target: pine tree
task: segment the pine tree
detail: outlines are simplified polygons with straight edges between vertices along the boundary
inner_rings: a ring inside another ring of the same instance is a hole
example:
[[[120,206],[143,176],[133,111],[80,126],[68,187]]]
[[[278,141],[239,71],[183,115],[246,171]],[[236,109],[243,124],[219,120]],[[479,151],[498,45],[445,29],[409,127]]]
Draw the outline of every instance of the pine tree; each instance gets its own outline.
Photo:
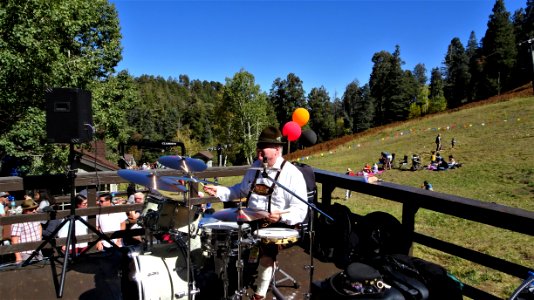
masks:
[[[450,108],[458,107],[467,96],[467,89],[470,78],[468,71],[468,57],[464,48],[459,38],[455,37],[451,41],[450,45],[449,45],[447,54],[444,61],[445,67],[445,77],[444,94]]]
[[[484,67],[484,77],[482,80],[482,86],[479,90],[480,95],[485,98],[497,94],[504,90],[512,88],[511,83],[511,76],[512,70],[516,61],[517,51],[513,25],[510,19],[510,14],[506,9],[503,0],[496,0],[488,22],[486,33],[482,41],[482,60]]]

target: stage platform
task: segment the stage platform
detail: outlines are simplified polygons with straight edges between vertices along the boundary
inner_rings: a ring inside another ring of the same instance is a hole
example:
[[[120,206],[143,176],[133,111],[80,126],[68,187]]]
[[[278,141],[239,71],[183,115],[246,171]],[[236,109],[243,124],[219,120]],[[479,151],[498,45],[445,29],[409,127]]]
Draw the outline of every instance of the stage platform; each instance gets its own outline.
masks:
[[[90,253],[72,263],[66,275],[62,299],[98,299],[107,300],[128,299],[122,295],[120,274],[124,263],[121,252],[107,254],[97,253]],[[48,260],[43,262],[23,267],[15,265],[4,265],[0,274],[0,290],[2,294],[2,299],[57,299],[56,288],[54,281],[54,271],[59,284],[62,264],[51,264]],[[281,251],[278,258],[281,268],[295,278],[300,286],[295,289],[290,281],[283,282],[279,285],[279,289],[286,299],[304,299],[309,290],[310,284],[309,272],[305,267],[310,264],[310,257],[302,247],[297,245]],[[340,271],[331,263],[327,263],[314,259],[314,281],[323,280]],[[273,299],[272,293],[268,292],[267,299]]]

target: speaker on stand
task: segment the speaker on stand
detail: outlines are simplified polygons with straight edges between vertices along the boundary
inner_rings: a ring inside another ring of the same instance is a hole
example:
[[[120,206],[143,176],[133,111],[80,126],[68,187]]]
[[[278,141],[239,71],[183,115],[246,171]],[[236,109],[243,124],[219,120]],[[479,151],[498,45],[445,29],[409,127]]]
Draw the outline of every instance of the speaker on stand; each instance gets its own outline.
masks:
[[[93,126],[91,92],[75,88],[53,88],[46,95],[46,121],[47,143],[68,143],[77,144],[91,141],[93,136]]]
[[[63,254],[63,261],[62,270],[59,284],[57,281],[57,276],[53,276],[58,299],[63,296],[64,286],[71,253],[75,253],[76,244],[75,231],[75,224],[77,220],[98,236],[97,240],[92,242],[87,249],[79,254],[84,254],[100,240],[104,240],[111,244],[114,248],[119,249],[109,237],[90,224],[78,215],[76,215],[76,203],[75,199],[76,189],[75,182],[79,159],[74,150],[74,145],[91,141],[93,134],[93,125],[91,101],[91,92],[73,88],[55,88],[47,91],[46,98],[46,121],[47,139],[48,143],[62,143],[69,144],[69,170],[67,176],[71,199],[70,208],[70,213],[52,233],[49,237],[45,238],[38,248],[23,262],[22,267],[30,264],[33,259],[47,243],[55,247],[55,237],[63,226],[68,226],[68,233],[66,241],[66,249]]]

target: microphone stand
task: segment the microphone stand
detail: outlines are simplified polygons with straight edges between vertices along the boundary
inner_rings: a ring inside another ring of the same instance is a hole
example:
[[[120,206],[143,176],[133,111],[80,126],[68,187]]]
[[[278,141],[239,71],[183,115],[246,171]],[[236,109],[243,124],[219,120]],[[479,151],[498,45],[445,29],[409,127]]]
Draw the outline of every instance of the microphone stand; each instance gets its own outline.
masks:
[[[310,240],[309,250],[310,252],[310,266],[307,266],[310,275],[308,293],[305,294],[306,299],[311,299],[311,293],[314,269],[314,264],[312,248],[313,250],[313,238],[314,234],[313,227],[313,222],[314,216],[313,214],[314,210],[320,213],[330,220],[335,221],[332,217],[320,209],[313,203],[308,202],[307,200],[303,199],[295,193],[285,186],[277,181],[268,176],[266,170],[267,168],[265,156],[263,160],[264,170],[262,176],[292,195],[297,199],[306,204],[308,208],[310,219],[309,231],[308,232]],[[280,294],[276,287],[274,282],[272,286],[273,293]],[[270,203],[271,203],[269,198],[269,214],[270,212]],[[277,299],[281,297],[278,295]]]

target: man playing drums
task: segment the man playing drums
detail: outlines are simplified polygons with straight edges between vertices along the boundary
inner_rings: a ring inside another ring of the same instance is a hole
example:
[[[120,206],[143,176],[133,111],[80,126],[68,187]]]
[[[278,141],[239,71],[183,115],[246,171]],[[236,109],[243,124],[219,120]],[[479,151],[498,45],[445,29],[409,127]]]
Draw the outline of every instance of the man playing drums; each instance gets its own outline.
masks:
[[[276,127],[270,126],[261,131],[257,145],[257,159],[252,165],[252,169],[247,172],[240,183],[230,187],[206,185],[203,190],[210,195],[218,197],[224,202],[247,197],[247,208],[267,211],[266,217],[260,220],[260,226],[277,227],[292,227],[303,222],[306,217],[308,208],[306,204],[295,197],[289,192],[274,183],[274,180],[302,199],[307,200],[306,184],[302,174],[293,164],[287,163],[282,157],[282,148],[284,144],[280,131]],[[274,244],[261,245],[258,272],[258,276],[255,283],[257,288],[253,299],[261,299],[265,298],[274,271],[274,264],[278,250],[278,245]],[[259,171],[266,164],[265,172]],[[269,176],[270,180],[263,176]]]

